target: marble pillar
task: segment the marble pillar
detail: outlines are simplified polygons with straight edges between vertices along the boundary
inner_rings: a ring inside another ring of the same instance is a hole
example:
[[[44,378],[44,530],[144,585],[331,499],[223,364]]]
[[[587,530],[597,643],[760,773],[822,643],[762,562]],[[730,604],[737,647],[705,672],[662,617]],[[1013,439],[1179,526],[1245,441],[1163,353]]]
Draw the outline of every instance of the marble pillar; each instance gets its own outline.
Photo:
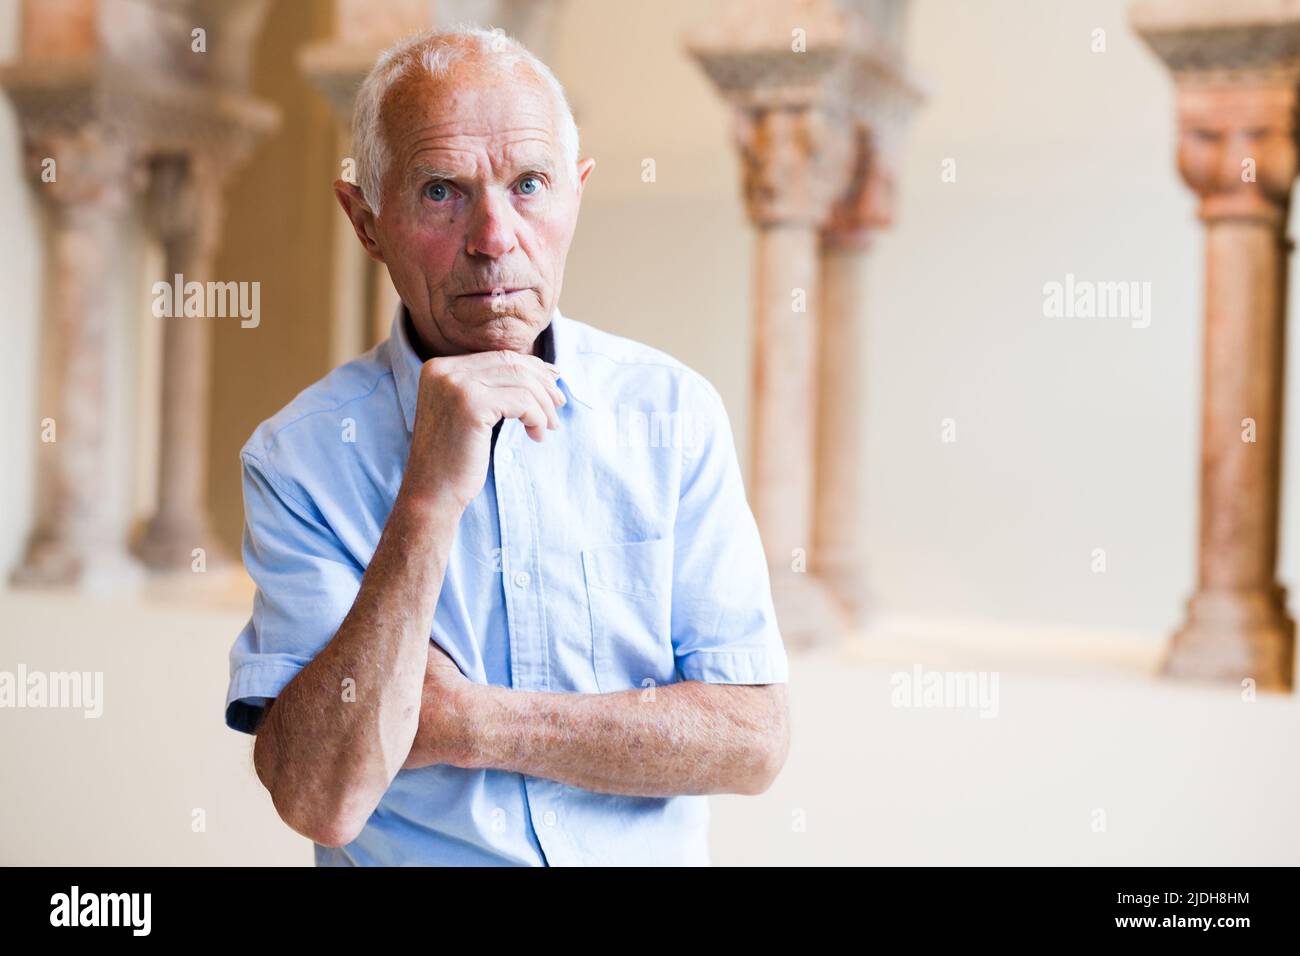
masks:
[[[843,608],[850,626],[859,633],[868,621],[871,608],[866,544],[867,468],[863,419],[867,411],[865,270],[873,237],[892,224],[895,211],[895,182],[904,130],[922,99],[921,89],[903,62],[897,47],[902,4],[888,3],[878,12],[884,22],[870,21],[851,50],[848,101],[854,121],[851,174],[845,191],[838,197],[821,232],[821,291],[816,470],[813,567]]]
[[[132,172],[134,158],[126,144],[101,126],[90,124],[48,135],[33,133],[27,141],[35,189],[49,211],[48,255],[51,280],[45,310],[52,380],[43,390],[54,403],[33,433],[33,441],[40,441],[37,519],[25,554],[12,576],[16,584],[69,586],[89,592],[115,592],[140,583],[140,570],[127,552],[125,523],[118,517],[104,478],[110,474],[110,443],[113,434],[103,416],[108,400],[111,323],[105,295],[123,216],[128,210],[135,179]],[[47,180],[41,175],[52,168],[55,179]]]
[[[210,401],[212,317],[187,317],[179,306],[175,315],[163,317],[162,346],[157,504],[136,549],[144,562],[155,571],[184,571],[194,567],[198,551],[205,569],[216,569],[228,561],[212,530],[207,502],[208,442]],[[162,246],[165,282],[180,274],[184,283],[212,281],[221,219],[221,181],[217,165],[196,153],[155,156],[150,163],[146,210],[147,224]]]
[[[1133,7],[1133,25],[1175,75],[1178,118],[1178,169],[1197,197],[1205,234],[1204,285],[1204,361],[1200,482],[1200,527],[1196,589],[1162,666],[1168,676],[1235,683],[1251,680],[1261,689],[1284,690],[1293,687],[1295,629],[1277,573],[1286,311],[1287,217],[1297,166],[1296,94],[1300,80],[1300,9],[1281,0],[1217,7],[1205,4],[1143,3]]]
[[[21,7],[21,45],[16,59],[0,68],[0,83],[18,119],[33,192],[48,216],[44,239],[47,280],[42,312],[43,363],[38,421],[31,422],[31,440],[37,451],[36,514],[25,552],[11,575],[16,585],[63,586],[90,592],[119,592],[142,583],[142,574],[127,548],[127,517],[115,499],[116,482],[114,444],[124,439],[108,416],[113,361],[121,328],[109,313],[111,300],[105,293],[115,272],[115,254],[139,184],[137,145],[116,120],[103,92],[111,76],[98,26],[106,12],[98,0],[66,0],[44,4],[28,0]]]
[[[847,23],[834,3],[801,3],[766,0],[757,7],[730,3],[690,41],[690,50],[730,107],[741,164],[744,202],[755,232],[752,358],[751,463],[747,490],[767,555],[773,595],[784,639],[793,648],[833,643],[844,633],[844,612],[815,572],[814,516],[820,280],[819,237],[833,202],[844,190],[851,174],[853,124],[844,103]]]
[[[163,251],[163,274],[150,279],[168,284],[235,280],[214,274],[223,210],[222,188],[247,158],[258,139],[276,129],[279,111],[250,95],[251,55],[267,9],[267,0],[150,0],[140,8],[136,28],[114,36],[114,48],[130,60],[135,80],[128,105],[133,132],[147,152],[144,222]],[[219,569],[229,561],[211,526],[208,491],[212,335],[214,323],[230,319],[214,315],[188,316],[178,301],[171,316],[149,315],[145,321],[162,323],[161,389],[156,500],[135,550],[152,571],[189,574]],[[176,51],[190,51],[191,30],[198,23],[206,30],[210,55],[177,55]]]
[[[849,189],[834,206],[820,234],[820,293],[817,365],[816,465],[814,490],[813,569],[843,608],[849,625],[858,628],[866,622],[870,610],[866,554],[866,468],[864,416],[868,405],[865,375],[866,342],[864,273],[872,232],[889,224],[893,182],[873,149],[870,131],[860,124],[855,131],[853,171]]]

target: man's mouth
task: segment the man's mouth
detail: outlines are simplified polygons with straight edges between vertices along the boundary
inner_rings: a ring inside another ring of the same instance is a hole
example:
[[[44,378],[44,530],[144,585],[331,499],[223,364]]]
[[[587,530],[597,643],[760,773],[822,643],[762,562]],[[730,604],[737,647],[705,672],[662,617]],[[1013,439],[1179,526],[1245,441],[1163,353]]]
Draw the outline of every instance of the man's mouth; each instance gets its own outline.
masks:
[[[507,298],[528,291],[526,287],[497,287],[492,289],[463,293],[458,298],[474,301],[489,301],[496,297]]]

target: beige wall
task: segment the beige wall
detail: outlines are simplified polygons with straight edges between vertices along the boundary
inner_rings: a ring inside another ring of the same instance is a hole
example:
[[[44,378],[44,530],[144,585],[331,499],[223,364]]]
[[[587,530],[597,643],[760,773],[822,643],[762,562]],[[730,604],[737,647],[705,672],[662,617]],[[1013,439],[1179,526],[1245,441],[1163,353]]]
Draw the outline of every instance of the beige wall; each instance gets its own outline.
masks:
[[[1050,626],[1137,627],[1160,633],[1174,624],[1193,582],[1199,423],[1200,239],[1193,200],[1174,173],[1174,113],[1169,77],[1126,28],[1122,1],[1044,4],[1021,0],[961,4],[930,0],[916,4],[909,44],[912,60],[933,87],[906,147],[898,228],[882,239],[870,266],[868,385],[869,531],[875,590],[885,608],[939,616],[1017,619]],[[1068,274],[1092,280],[1138,280],[1152,283],[1153,316],[1150,328],[1136,329],[1123,320],[1049,319],[1042,316],[1042,285]],[[939,422],[949,416],[959,423],[956,445],[939,443]],[[940,182],[940,163],[951,156],[958,162],[958,182]],[[1106,30],[1106,53],[1088,51],[1094,28]],[[1091,573],[1091,551],[1105,548],[1107,572]]]
[[[224,281],[261,281],[261,323],[255,328],[241,328],[238,323],[217,323],[214,339],[214,385],[209,477],[214,519],[223,542],[238,555],[243,513],[238,451],[257,425],[330,368],[331,285],[329,263],[336,206],[330,187],[339,174],[334,114],[297,69],[297,50],[306,42],[332,32],[332,5],[313,2],[272,4],[258,44],[253,85],[255,94],[275,103],[283,113],[280,129],[265,140],[228,188],[229,206],[224,242],[215,270]]]

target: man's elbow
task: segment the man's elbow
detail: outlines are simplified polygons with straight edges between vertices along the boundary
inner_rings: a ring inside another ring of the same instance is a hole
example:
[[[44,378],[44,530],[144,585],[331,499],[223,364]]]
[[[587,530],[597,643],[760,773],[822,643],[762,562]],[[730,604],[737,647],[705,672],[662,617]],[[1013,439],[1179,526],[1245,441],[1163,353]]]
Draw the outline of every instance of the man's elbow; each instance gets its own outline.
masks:
[[[350,816],[343,813],[324,810],[318,807],[308,806],[269,789],[273,804],[282,821],[292,830],[319,845],[330,848],[346,846],[356,839],[365,825],[367,819],[354,814]]]
[[[254,747],[254,765],[259,779],[268,792],[278,816],[293,831],[323,846],[333,848],[344,846],[355,840],[366,823],[366,819],[353,814],[351,818],[344,814],[321,806],[319,801],[304,801],[298,787],[292,787],[277,774],[271,755],[274,749],[268,732],[260,729]]]
[[[345,846],[353,842],[359,835],[364,826],[364,822],[360,825],[344,822],[328,822],[323,826],[313,827],[308,830],[300,830],[296,831],[314,842],[328,848],[337,848]]]
[[[757,739],[752,749],[753,759],[742,793],[749,795],[758,795],[767,792],[783,768],[789,752],[789,719],[783,700],[777,707],[771,725]]]
[[[754,768],[743,792],[747,795],[759,795],[767,791],[775,781],[784,765],[786,758],[786,749],[771,744],[758,748]]]

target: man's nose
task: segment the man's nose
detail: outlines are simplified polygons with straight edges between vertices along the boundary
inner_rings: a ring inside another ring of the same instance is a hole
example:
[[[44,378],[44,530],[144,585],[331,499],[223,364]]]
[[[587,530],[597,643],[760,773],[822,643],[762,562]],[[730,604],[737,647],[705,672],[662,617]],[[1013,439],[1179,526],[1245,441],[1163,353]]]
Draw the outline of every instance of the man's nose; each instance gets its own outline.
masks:
[[[514,211],[506,198],[489,189],[484,191],[474,206],[471,223],[466,242],[466,250],[469,255],[498,258],[512,252],[517,242],[513,222]]]

